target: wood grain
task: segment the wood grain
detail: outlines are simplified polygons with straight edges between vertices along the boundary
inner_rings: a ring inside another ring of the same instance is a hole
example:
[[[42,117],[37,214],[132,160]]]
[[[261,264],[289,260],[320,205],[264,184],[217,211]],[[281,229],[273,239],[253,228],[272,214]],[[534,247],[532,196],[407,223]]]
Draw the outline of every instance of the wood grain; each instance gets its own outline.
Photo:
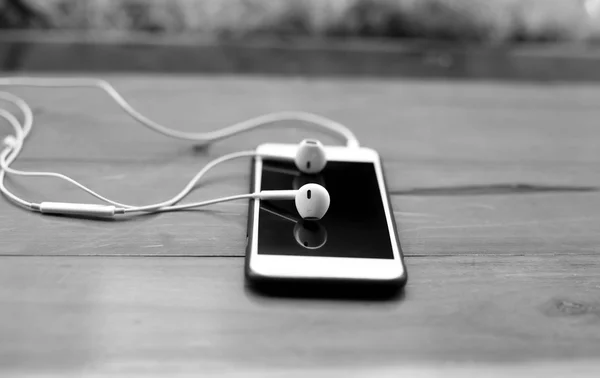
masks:
[[[600,268],[596,256],[600,247],[600,150],[597,146],[600,86],[520,85],[331,79],[164,76],[110,76],[110,80],[143,114],[180,130],[208,130],[271,111],[295,109],[317,112],[350,125],[364,145],[377,149],[384,160],[400,236],[407,258],[409,281],[403,298],[385,302],[318,299],[265,298],[245,288],[241,258],[207,256],[243,256],[247,209],[244,203],[223,204],[207,210],[112,221],[97,221],[42,216],[22,211],[0,200],[0,366],[0,375],[13,376],[41,373],[69,376],[116,374],[134,376],[186,374],[244,376],[394,376],[598,376],[600,351]],[[25,169],[56,170],[82,180],[106,196],[128,203],[145,204],[173,195],[209,160],[229,152],[252,148],[266,140],[293,142],[312,135],[333,143],[332,138],[297,128],[261,130],[202,149],[143,130],[115,107],[103,94],[90,90],[46,90],[14,89],[34,105],[37,119],[34,132],[16,166]],[[230,162],[213,173],[190,200],[247,192],[249,161]],[[59,181],[15,178],[8,186],[30,200],[89,201],[79,191]]]
[[[377,149],[384,160],[400,235],[407,255],[488,254],[510,255],[557,254],[594,254],[598,252],[600,221],[600,150],[597,146],[600,86],[438,82],[277,78],[166,76],[108,76],[111,81],[136,108],[153,119],[182,130],[210,130],[271,111],[298,109],[324,114],[349,125],[365,145]],[[127,203],[147,204],[172,196],[208,161],[225,153],[252,148],[266,140],[294,142],[308,136],[318,136],[327,143],[335,140],[318,132],[295,128],[271,128],[236,137],[203,150],[181,141],[170,140],[141,128],[120,111],[103,93],[85,89],[13,89],[32,103],[37,115],[36,128],[16,166],[26,169],[56,170],[74,176],[107,196]],[[150,216],[125,221],[103,222],[40,216],[21,211],[0,200],[0,255],[242,255],[244,250],[246,203],[223,204],[206,211]],[[207,184],[189,199],[196,200],[248,191],[248,160],[225,164],[209,176]],[[89,201],[88,197],[69,185],[52,180],[15,178],[8,184],[29,200]]]
[[[585,256],[488,257],[474,256],[408,258],[410,277],[403,298],[385,301],[273,298],[262,297],[245,287],[242,258],[204,258],[66,257],[0,257],[0,368],[10,376],[42,371],[63,376],[106,373],[140,375],[188,373],[268,376],[305,371],[318,376],[329,374],[341,376],[393,376],[402,373],[429,376],[447,374],[452,376],[513,374],[525,376],[545,373],[551,376],[570,370],[585,376],[595,376],[600,347],[600,263]]]

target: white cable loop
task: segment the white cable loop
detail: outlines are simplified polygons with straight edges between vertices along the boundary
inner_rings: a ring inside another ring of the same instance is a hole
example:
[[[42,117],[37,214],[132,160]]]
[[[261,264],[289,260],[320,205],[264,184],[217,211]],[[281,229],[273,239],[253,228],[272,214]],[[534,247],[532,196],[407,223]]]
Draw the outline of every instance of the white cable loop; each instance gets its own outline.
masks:
[[[10,113],[3,109],[0,109],[0,117],[6,119],[15,131],[15,136],[9,135],[3,140],[13,152],[12,158],[8,158],[10,150],[0,156],[0,167],[2,171],[0,178],[0,191],[8,195],[11,199],[18,198],[4,186],[4,172],[17,175],[35,177],[51,177],[64,180],[78,187],[89,194],[109,204],[116,206],[125,208],[140,207],[145,211],[155,208],[172,205],[178,202],[190,193],[199,180],[211,169],[218,164],[231,160],[243,157],[253,156],[255,151],[245,151],[228,154],[209,162],[186,186],[182,191],[169,200],[156,204],[144,206],[129,205],[108,199],[68,176],[59,173],[51,172],[24,171],[11,168],[9,165],[16,158],[23,144],[18,141],[26,137],[17,119]],[[0,98],[7,100],[14,103],[18,103],[19,98],[12,95],[4,97],[4,93],[0,92]],[[23,114],[30,113],[26,109]],[[28,106],[24,101],[23,103],[27,108]],[[22,202],[29,204],[29,202],[24,201]]]
[[[221,163],[238,158],[254,156],[255,151],[244,151],[228,154],[218,158],[210,162],[200,171],[193,178],[182,191],[167,201],[151,205],[137,207],[116,202],[102,196],[75,180],[65,175],[52,172],[38,172],[24,171],[13,169],[7,166],[16,158],[23,144],[18,141],[24,140],[25,135],[18,120],[10,113],[3,109],[0,109],[0,118],[4,118],[13,128],[15,132],[15,136],[9,135],[3,140],[7,146],[0,155],[0,190],[17,205],[30,209],[39,209],[39,205],[28,202],[23,200],[8,190],[4,184],[4,180],[5,172],[17,175],[39,177],[52,177],[62,179],[76,186],[97,198],[107,203],[137,212],[154,212],[158,211],[162,212],[201,206],[237,199],[241,196],[228,197],[210,201],[206,201],[200,204],[196,203],[188,205],[172,206],[181,200],[191,192],[199,180],[212,168]]]
[[[0,162],[6,162],[9,164],[14,160],[20,151],[22,145],[21,141],[25,136],[24,132],[18,120],[10,113],[4,109],[0,109],[0,117],[6,119],[13,128],[15,132],[15,135],[11,141],[10,136],[4,139],[14,142],[12,145],[7,145],[0,153]],[[32,204],[20,198],[7,189],[4,183],[5,173],[4,167],[0,171],[0,191],[10,200],[17,205],[25,208],[30,209]]]
[[[218,164],[231,160],[255,155],[255,151],[243,151],[225,155],[210,162],[194,176],[182,191],[168,200],[155,204],[143,206],[135,206],[123,204],[104,197],[77,181],[63,174],[52,172],[22,171],[10,167],[20,153],[33,125],[33,113],[26,101],[8,92],[0,92],[0,99],[11,103],[18,107],[23,114],[23,123],[21,124],[16,117],[4,109],[0,109],[0,118],[4,118],[14,129],[15,135],[5,137],[3,141],[4,148],[0,153],[0,190],[6,197],[17,205],[35,211],[40,211],[40,204],[27,202],[11,192],[5,187],[4,180],[6,173],[25,176],[58,178],[67,181],[102,201],[118,207],[116,213],[149,212],[161,212],[196,208],[218,203],[242,199],[255,198],[256,194],[244,194],[181,205],[175,205],[188,195],[204,175]],[[343,125],[327,118],[310,113],[289,111],[269,114],[238,123],[222,129],[203,133],[193,133],[173,130],[151,120],[134,109],[108,82],[98,79],[54,79],[19,77],[8,78],[0,78],[0,86],[57,87],[63,88],[76,87],[96,87],[105,91],[124,111],[141,124],[164,135],[175,138],[208,144],[257,128],[285,121],[299,121],[322,128],[344,138],[348,147],[359,147],[358,141],[352,132]]]
[[[180,201],[192,191],[194,187],[206,173],[217,165],[235,159],[245,157],[250,157],[255,155],[255,151],[244,151],[228,154],[213,160],[197,173],[181,192],[170,199],[156,204],[144,206],[135,206],[123,204],[106,198],[68,176],[53,172],[21,171],[8,166],[16,158],[22,147],[20,140],[24,140],[25,134],[18,120],[10,113],[3,109],[0,109],[0,118],[4,118],[13,128],[15,132],[15,136],[10,135],[3,139],[7,146],[0,154],[0,191],[16,204],[29,209],[39,209],[39,205],[28,202],[23,200],[8,190],[4,184],[4,180],[5,172],[18,175],[37,177],[52,177],[64,180],[78,187],[93,196],[109,204],[133,211],[140,212],[170,211],[194,207],[204,206],[211,204],[235,199],[239,199],[237,195],[232,199],[228,197],[220,199],[176,207],[170,206],[175,204]],[[0,98],[2,94],[0,91]]]

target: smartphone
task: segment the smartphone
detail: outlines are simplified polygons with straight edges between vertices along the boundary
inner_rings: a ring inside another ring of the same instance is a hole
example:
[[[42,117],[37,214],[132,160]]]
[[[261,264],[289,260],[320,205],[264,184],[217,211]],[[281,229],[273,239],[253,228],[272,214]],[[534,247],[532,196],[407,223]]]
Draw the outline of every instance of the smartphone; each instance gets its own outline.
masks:
[[[296,167],[293,161],[297,146],[293,144],[262,144],[257,149],[257,157],[252,161],[251,191],[297,189],[307,183],[317,183],[325,187],[330,194],[331,202],[328,211],[321,220],[304,220],[298,215],[294,201],[271,201],[256,199],[251,200],[249,205],[247,243],[245,271],[247,279],[253,283],[281,283],[287,281],[298,283],[322,283],[383,284],[401,288],[406,281],[407,275],[392,208],[386,186],[380,158],[376,151],[368,148],[352,148],[337,146],[325,146],[327,165],[319,175],[303,175]]]

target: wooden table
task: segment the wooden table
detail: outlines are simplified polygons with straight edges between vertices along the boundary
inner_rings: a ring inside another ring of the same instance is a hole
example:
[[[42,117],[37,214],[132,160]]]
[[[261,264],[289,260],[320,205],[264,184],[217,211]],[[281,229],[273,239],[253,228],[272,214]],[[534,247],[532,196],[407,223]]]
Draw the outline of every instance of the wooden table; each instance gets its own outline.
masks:
[[[0,214],[0,376],[47,372],[63,377],[115,373],[131,376],[187,374],[245,376],[403,376],[551,376],[555,375],[598,376],[600,365],[600,118],[600,86],[480,83],[434,81],[172,76],[108,76],[110,80],[137,109],[152,118],[182,130],[210,130],[266,112],[292,109],[316,112],[341,121],[353,129],[364,145],[377,149],[383,157],[410,278],[402,298],[384,302],[260,297],[245,287],[243,265],[247,205],[243,202],[218,205],[209,210],[146,216],[123,221],[97,221],[44,216],[23,211],[1,199]],[[332,138],[297,128],[262,130],[221,142],[205,150],[157,135],[135,124],[100,91],[86,90],[14,89],[35,107],[36,126],[16,168],[60,171],[79,179],[109,197],[127,203],[144,204],[159,201],[177,192],[206,162],[225,153],[252,148],[264,141],[294,142],[311,135],[333,144]],[[228,163],[211,174],[190,200],[247,192],[249,176],[248,161]],[[29,200],[89,201],[88,197],[66,183],[49,179],[10,178],[10,187]]]

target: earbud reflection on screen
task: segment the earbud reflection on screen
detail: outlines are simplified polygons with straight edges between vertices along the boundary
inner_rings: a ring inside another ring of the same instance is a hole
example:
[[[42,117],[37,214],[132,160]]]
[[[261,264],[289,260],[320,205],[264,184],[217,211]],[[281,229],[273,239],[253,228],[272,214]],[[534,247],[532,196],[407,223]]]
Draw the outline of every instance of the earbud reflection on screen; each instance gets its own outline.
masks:
[[[318,221],[305,220],[296,218],[291,215],[282,212],[272,207],[262,203],[261,209],[288,221],[295,223],[293,233],[294,238],[299,245],[307,249],[318,249],[324,246],[327,241],[328,234],[324,226]]]
[[[294,236],[298,244],[299,244],[308,249],[318,249],[322,247],[326,243],[328,234],[326,230],[323,225],[319,222],[315,221],[308,221],[304,220],[297,223],[294,227]]]
[[[299,215],[304,219],[310,220],[321,219],[326,213],[330,204],[330,198],[329,194],[325,188],[317,184],[307,184],[296,190],[277,190],[261,191],[256,198],[267,200],[294,200]]]

